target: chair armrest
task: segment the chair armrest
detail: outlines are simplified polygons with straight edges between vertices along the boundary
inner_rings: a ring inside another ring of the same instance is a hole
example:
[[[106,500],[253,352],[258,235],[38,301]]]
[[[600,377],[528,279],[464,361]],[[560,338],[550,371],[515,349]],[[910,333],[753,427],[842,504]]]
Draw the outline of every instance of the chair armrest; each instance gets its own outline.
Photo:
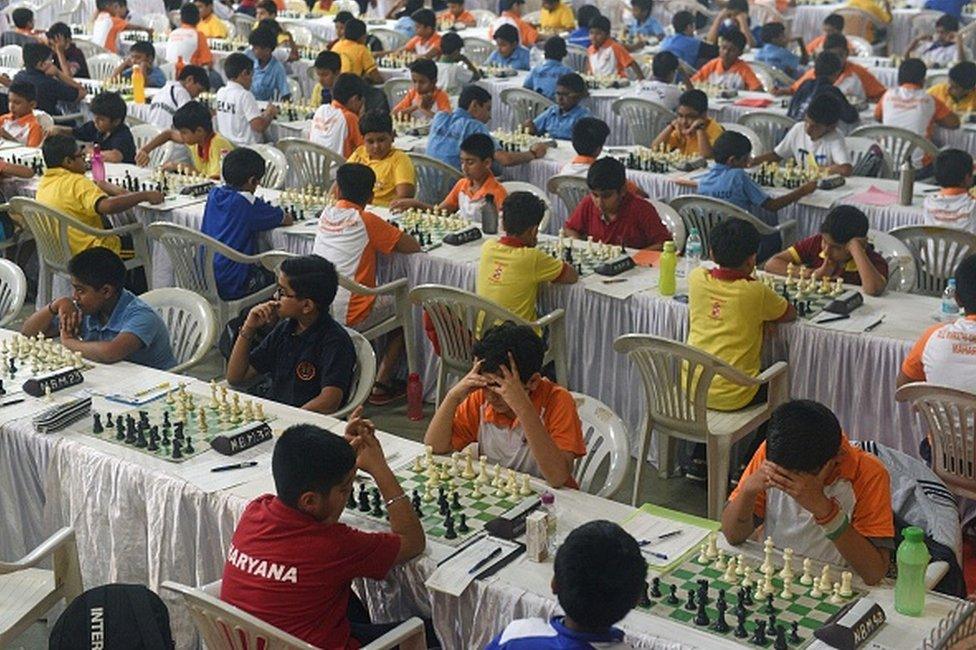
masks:
[[[756,378],[759,383],[767,383],[772,381],[785,373],[788,369],[788,364],[783,361],[778,361],[758,375]]]
[[[376,287],[368,287],[344,276],[340,276],[339,285],[355,294],[364,295],[373,295],[396,294],[401,287],[408,287],[408,280],[404,277]]]
[[[782,239],[782,243],[784,247],[792,245],[796,240],[797,221],[794,219],[789,219],[778,224],[775,228],[776,231],[780,232]]]
[[[74,540],[75,534],[72,528],[68,527],[63,527],[24,557],[17,561],[13,562],[0,562],[0,574],[7,573],[33,567],[39,564],[49,556],[57,549],[63,545]]]
[[[546,327],[551,325],[565,317],[565,310],[561,308],[557,308],[544,316],[528,324],[534,327]]]
[[[424,625],[421,619],[417,617],[412,617],[364,647],[363,650],[384,650],[395,647],[399,647],[405,650],[412,648],[426,648]]]
[[[76,220],[73,220],[68,226],[69,228],[80,231],[86,234],[101,237],[133,233],[142,232],[144,228],[143,224],[138,222],[123,225],[107,229],[93,227]]]

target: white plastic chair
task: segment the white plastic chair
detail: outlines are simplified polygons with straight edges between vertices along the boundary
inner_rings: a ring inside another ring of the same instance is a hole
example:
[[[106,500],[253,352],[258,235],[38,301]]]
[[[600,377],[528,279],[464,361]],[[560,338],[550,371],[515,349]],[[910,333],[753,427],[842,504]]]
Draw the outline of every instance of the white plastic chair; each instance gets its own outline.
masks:
[[[887,291],[910,292],[914,289],[916,280],[916,272],[914,258],[907,246],[894,236],[879,230],[868,229],[868,239],[874,247],[875,251],[885,259],[888,265],[888,281],[886,287]]]
[[[737,123],[751,129],[759,136],[763,144],[761,151],[771,151],[783,138],[796,122],[784,114],[771,111],[751,111],[738,118]]]
[[[226,301],[219,296],[214,273],[214,256],[219,254],[234,262],[262,266],[272,271],[290,254],[278,251],[270,251],[256,255],[245,255],[218,241],[191,228],[171,223],[155,222],[145,228],[155,244],[164,246],[172,261],[176,286],[196,293],[212,305],[216,313],[218,328],[222,328],[229,320],[235,317],[245,308],[270,299],[276,288],[273,284],[241,298]]]
[[[265,161],[266,167],[265,173],[261,181],[260,185],[273,189],[279,189],[283,187],[285,183],[288,171],[288,162],[284,153],[272,144],[252,144],[248,147],[259,153]]]
[[[605,498],[611,498],[622,488],[631,460],[631,450],[629,430],[621,418],[602,402],[589,396],[574,392],[573,396],[583,429],[583,436],[587,451],[585,456],[577,460],[573,476],[582,491]],[[594,484],[599,473],[606,473],[603,485]]]
[[[719,222],[729,218],[738,218],[752,223],[762,236],[780,233],[784,247],[790,246],[796,239],[796,220],[781,221],[776,227],[766,224],[748,212],[731,203],[711,197],[693,194],[678,196],[671,200],[670,204],[681,216],[687,232],[693,227],[697,228],[703,243],[703,251],[710,251],[709,235],[711,228]]]
[[[213,310],[207,300],[193,292],[180,288],[168,287],[149,291],[141,295],[142,300],[148,304],[160,315],[167,327],[169,334],[171,348],[178,364],[167,371],[172,373],[181,374],[200,364],[217,339],[217,325]]]
[[[171,30],[171,24],[167,15],[154,13],[153,14],[135,15],[131,22],[136,25],[144,26],[153,30],[154,35],[167,35]],[[160,48],[164,53],[166,48]]]
[[[8,45],[6,46],[0,47],[0,67],[15,68],[23,68],[22,46],[18,45]]]
[[[948,73],[941,73],[927,73],[925,81],[925,88],[927,89],[939,84],[949,82],[949,77]]]
[[[545,212],[539,226],[539,232],[545,232],[550,221],[552,213],[552,204],[547,194],[542,190],[536,186],[530,183],[522,181],[504,181],[502,184],[508,194],[519,191],[528,192],[540,198],[545,203]]]
[[[256,19],[248,14],[236,13],[231,16],[229,21],[233,26],[238,37],[243,39],[247,39],[252,31],[255,20]]]
[[[653,199],[646,199],[655,209],[662,222],[669,231],[672,236],[676,249],[679,253],[683,250],[687,235],[687,231],[684,223],[679,213],[671,206],[664,201]]]
[[[913,292],[931,296],[941,296],[947,284],[949,278],[953,277],[958,264],[968,255],[976,252],[976,234],[959,229],[936,226],[923,226],[905,226],[893,229],[888,233],[900,241],[910,250],[913,257],[916,273],[916,282]]]
[[[135,144],[137,150],[147,144],[153,139],[162,133],[162,129],[155,125],[147,123],[142,123],[130,126],[130,130],[132,134]],[[177,145],[173,141],[169,141],[152,150],[149,155],[151,168],[159,167],[173,158]]]
[[[483,28],[488,28],[497,16],[495,13],[489,10],[481,9],[470,9],[469,11],[476,20],[476,27]],[[470,54],[468,54],[468,55],[470,59]]]
[[[158,66],[163,73],[168,82],[176,79],[175,63],[171,62],[163,62],[158,64]]]
[[[563,59],[563,63],[568,67],[581,74],[586,72],[589,59],[588,53],[586,49],[580,46],[572,44],[566,44],[567,56]]]
[[[260,648],[264,650],[316,650],[313,646],[212,595],[206,591],[166,580],[160,587],[179,594],[190,613],[197,630],[209,650],[250,650]],[[424,625],[421,619],[413,617],[370,644],[363,646],[363,650],[387,650],[396,647],[406,650],[423,650],[426,646]]]
[[[849,46],[853,51],[853,55],[859,57],[871,57],[883,55],[883,52],[878,52],[867,39],[856,35],[845,34],[848,41]]]
[[[116,54],[110,52],[106,52],[101,54],[97,54],[87,59],[88,67],[91,79],[96,80],[105,80],[109,78],[122,62],[122,58]]]
[[[360,333],[354,330],[347,328],[355,349],[357,359],[350,391],[344,406],[330,415],[338,419],[345,418],[368,399],[375,381],[377,365],[374,351],[369,341]]]
[[[69,243],[69,229],[98,238],[129,235],[132,239],[134,254],[132,258],[123,262],[127,270],[143,267],[147,278],[151,278],[151,259],[142,223],[134,223],[107,229],[93,228],[66,214],[25,197],[15,197],[10,200],[11,214],[16,215],[31,233],[35,241],[39,257],[43,263],[38,279],[38,295],[51,296],[54,273],[68,277],[68,263],[73,256]]]
[[[870,43],[873,55],[880,56],[885,54],[887,47],[887,39],[874,44],[871,39],[872,31],[876,38],[880,31],[890,32],[892,27],[882,22],[866,11],[848,6],[835,9],[833,13],[840,15],[844,18],[844,36],[856,36]]]
[[[534,91],[519,87],[504,88],[500,94],[500,101],[511,108],[515,124],[519,125],[533,119],[549,107],[556,105],[553,101]]]
[[[749,65],[753,71],[760,80],[766,92],[772,92],[773,89],[779,87],[789,87],[796,81],[780,70],[776,68],[759,61],[750,61]]]
[[[431,205],[437,205],[444,199],[454,186],[463,176],[460,171],[437,159],[421,154],[413,152],[406,152],[413,165],[416,178],[417,196],[418,200]]]
[[[538,26],[540,24],[541,10],[536,10],[532,11],[529,11],[521,15],[522,20],[532,25]]]
[[[583,200],[590,191],[585,178],[580,176],[572,175],[558,175],[550,177],[547,183],[547,190],[552,193],[556,194],[567,208],[569,215],[573,212],[578,204]]]
[[[437,400],[438,405],[448,389],[447,380],[450,375],[463,376],[470,371],[473,361],[472,347],[480,332],[496,324],[509,321],[538,328],[549,328],[548,349],[543,363],[554,362],[557,382],[565,387],[568,374],[568,362],[566,350],[565,313],[563,309],[557,309],[534,321],[528,322],[497,304],[472,293],[458,288],[433,284],[426,284],[414,288],[409,294],[412,302],[421,306],[430,318],[437,335],[441,352],[438,359]]]
[[[732,131],[740,133],[746,136],[749,140],[752,147],[753,155],[758,155],[767,152],[764,148],[765,144],[759,134],[749,127],[744,125],[732,122],[723,122],[719,124],[727,131]]]
[[[708,471],[708,519],[717,519],[720,515],[727,496],[729,458],[732,445],[756,429],[769,418],[775,408],[789,398],[787,364],[779,361],[756,377],[749,376],[715,356],[685,344],[652,335],[630,334],[617,338],[614,343],[615,350],[626,355],[639,371],[643,385],[647,411],[637,453],[637,463],[631,504],[636,506],[641,489],[652,433],[657,433],[659,474],[663,478],[669,476],[676,438],[706,444]],[[716,374],[738,386],[760,386],[768,383],[768,401],[735,411],[722,412],[707,408],[707,394],[712,381]]]
[[[404,278],[400,278],[376,287],[367,287],[339,274],[339,286],[345,289],[354,295],[381,296],[392,296],[394,307],[393,313],[382,320],[373,324],[367,328],[358,327],[354,328],[368,341],[372,341],[399,328],[403,328],[405,352],[407,358],[408,372],[414,372],[418,367],[419,362],[416,356],[412,304],[410,300],[408,280]]]
[[[284,138],[277,141],[277,146],[285,155],[288,162],[288,166],[296,175],[298,179],[298,186],[330,187],[334,177],[334,170],[345,163],[345,158],[325,147],[299,138]]]
[[[395,106],[406,96],[413,84],[412,80],[408,78],[392,78],[385,81],[382,87],[383,91],[386,95],[391,109]]]
[[[0,258],[0,327],[5,327],[17,317],[24,304],[27,293],[27,279],[22,269],[12,261]]]
[[[874,139],[890,157],[894,166],[893,173],[898,173],[902,165],[906,160],[911,161],[916,148],[934,158],[938,153],[938,148],[923,136],[902,128],[885,125],[867,125],[853,130],[849,135]]]
[[[649,146],[657,136],[669,124],[676,118],[676,114],[658,103],[645,99],[633,97],[615,99],[611,105],[612,112],[628,125],[630,137],[629,142],[637,145]]]
[[[878,142],[870,138],[857,136],[848,136],[844,139],[851,158],[852,165],[856,168],[859,163],[869,152],[873,146],[880,146]],[[893,163],[888,152],[882,150],[883,157],[884,161],[878,173],[878,178],[893,178],[896,176]]]
[[[76,47],[81,50],[87,60],[100,54],[110,53],[106,49],[90,41],[81,39],[74,39],[73,42]]]
[[[295,44],[300,47],[307,47],[311,46],[314,40],[313,34],[308,28],[295,24],[289,25],[287,30]]]
[[[408,39],[404,34],[393,29],[381,28],[376,28],[369,31],[371,35],[376,37],[381,43],[384,50],[389,51],[398,49],[404,45]]]
[[[0,647],[7,647],[63,598],[66,604],[84,592],[74,532],[71,528],[66,527],[59,530],[20,560],[9,562],[0,561]],[[46,564],[49,559],[53,570],[38,568],[42,563]]]
[[[466,37],[462,39],[464,44],[463,51],[465,55],[474,65],[478,66],[483,65],[494,49],[493,43],[482,38],[474,37]],[[471,10],[471,13],[477,14],[478,10]]]

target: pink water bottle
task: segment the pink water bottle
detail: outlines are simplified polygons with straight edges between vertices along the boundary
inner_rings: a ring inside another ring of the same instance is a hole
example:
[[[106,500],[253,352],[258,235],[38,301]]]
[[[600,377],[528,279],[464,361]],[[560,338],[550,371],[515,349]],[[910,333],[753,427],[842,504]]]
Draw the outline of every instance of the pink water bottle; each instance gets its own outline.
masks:
[[[106,177],[106,171],[100,148],[98,144],[94,144],[91,159],[91,170],[93,179],[97,181],[105,181]]]
[[[408,418],[413,421],[417,421],[423,419],[423,388],[419,373],[413,372],[408,375],[407,390],[407,410]]]

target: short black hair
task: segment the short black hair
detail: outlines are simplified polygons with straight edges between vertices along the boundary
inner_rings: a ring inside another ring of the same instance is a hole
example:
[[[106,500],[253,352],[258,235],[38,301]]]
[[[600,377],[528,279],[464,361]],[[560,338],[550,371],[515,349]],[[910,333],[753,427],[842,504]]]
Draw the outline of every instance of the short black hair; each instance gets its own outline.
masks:
[[[455,31],[450,31],[441,36],[441,50],[442,54],[452,54],[460,51],[463,47],[463,39]]]
[[[791,400],[774,409],[767,426],[766,459],[790,471],[809,473],[817,473],[831,459],[835,457],[839,451],[842,437],[841,427],[835,415],[825,405],[809,400]]]
[[[268,27],[260,26],[251,33],[248,38],[248,43],[253,47],[259,47],[273,50],[277,45],[277,35]]]
[[[205,132],[210,133],[214,132],[212,115],[209,108],[200,101],[191,100],[175,111],[172,120],[172,127],[177,130],[182,129],[186,129],[193,131],[201,127]]]
[[[631,4],[633,8],[639,8],[645,11],[649,12],[653,9],[653,4],[652,0],[632,0]]]
[[[751,256],[757,254],[760,244],[761,236],[756,227],[751,223],[742,219],[731,217],[727,217],[713,226],[709,234],[709,241],[712,260],[722,267],[729,268],[738,268]]]
[[[842,33],[833,33],[825,36],[823,44],[823,50],[832,50],[834,49],[841,50],[845,52],[849,52],[849,44],[846,36]]]
[[[745,13],[749,11],[749,5],[748,0],[729,0],[726,6],[727,9],[733,11],[741,13]]]
[[[493,37],[494,40],[501,40],[505,42],[518,44],[520,40],[518,29],[513,25],[506,23],[497,28],[494,32]]]
[[[180,9],[180,19],[182,23],[193,26],[197,25],[200,20],[200,16],[199,9],[192,3],[186,3]]]
[[[107,286],[113,287],[117,293],[121,291],[124,285],[126,271],[124,263],[114,251],[101,246],[96,246],[84,250],[73,256],[68,263],[68,273],[82,284],[98,289]]]
[[[614,158],[603,158],[594,162],[590,167],[587,174],[587,186],[592,190],[622,190],[626,184],[626,169],[623,163]]]
[[[34,18],[34,14],[29,8],[23,7],[18,7],[11,12],[11,17],[15,26],[22,29],[27,27]]]
[[[579,26],[588,28],[591,20],[597,16],[601,15],[599,10],[596,6],[589,4],[585,4],[580,7],[577,12],[577,19]]]
[[[517,4],[524,4],[526,0],[499,0],[499,9],[501,13],[510,9]]]
[[[838,123],[841,108],[837,100],[833,96],[826,94],[817,94],[810,102],[806,111],[805,116],[810,118],[814,122],[829,127],[834,126]]]
[[[473,84],[469,84],[464,87],[459,95],[458,106],[464,110],[468,110],[472,102],[476,102],[480,104],[491,101],[491,94],[483,87]]]
[[[195,3],[198,2],[205,5],[210,6],[214,5],[214,0],[194,0]]]
[[[575,72],[562,75],[557,79],[556,86],[565,88],[577,95],[587,95],[587,86],[582,76]]]
[[[611,29],[611,22],[609,18],[603,15],[600,15],[595,17],[590,21],[588,26],[590,30],[594,29],[610,33]]]
[[[234,52],[227,57],[224,62],[224,71],[227,79],[234,80],[238,78],[245,72],[253,71],[254,67],[254,63],[252,59],[246,55],[240,52]]]
[[[842,71],[843,67],[840,58],[832,52],[822,51],[817,56],[815,60],[814,67],[815,77],[825,79],[838,74]]]
[[[28,70],[34,68],[50,59],[53,55],[51,48],[44,44],[35,42],[25,43],[22,47],[22,56],[24,64],[24,68]]]
[[[356,455],[351,445],[343,437],[311,424],[297,424],[286,429],[275,443],[272,459],[272,470],[277,496],[283,503],[292,508],[297,508],[302,493],[312,492],[324,495],[343,482],[356,466]]]
[[[410,16],[411,20],[417,24],[432,28],[436,26],[436,17],[433,11],[425,8],[415,10]]]
[[[65,159],[74,156],[78,151],[78,144],[73,137],[67,135],[53,134],[45,138],[41,147],[45,165],[49,168],[61,167]]]
[[[829,26],[841,32],[844,30],[845,24],[845,20],[843,16],[835,13],[831,13],[824,19],[822,24]]]
[[[976,314],[976,253],[970,253],[960,262],[955,271],[954,276],[956,283],[956,299],[967,315]]]
[[[973,156],[964,150],[950,148],[940,151],[935,158],[934,167],[934,176],[938,185],[945,188],[952,187],[963,187],[966,176],[973,173]],[[9,90],[13,92],[13,85]]]
[[[359,126],[360,133],[364,136],[368,133],[379,133],[394,134],[394,130],[391,115],[387,112],[375,110],[367,113],[360,119]]]
[[[913,84],[921,86],[925,83],[925,78],[927,71],[927,67],[921,59],[915,58],[909,58],[902,61],[898,70],[898,84]]]
[[[335,15],[334,22],[339,23],[344,25],[350,20],[354,19],[355,17],[352,13],[346,10],[344,10],[339,12]]]
[[[255,28],[255,30],[260,29],[270,30],[275,36],[277,41],[277,35],[282,33],[284,31],[280,24],[273,18],[266,18],[259,21],[258,24]]]
[[[178,81],[183,81],[191,79],[206,91],[210,90],[210,82],[208,73],[203,67],[195,65],[185,65],[177,78]],[[225,63],[225,73],[227,72]]]
[[[760,32],[760,38],[763,43],[771,42],[785,34],[785,27],[782,23],[776,22],[771,22],[762,25]]]
[[[482,133],[476,133],[470,135],[463,140],[460,145],[460,151],[477,157],[482,160],[493,159],[495,151],[495,146],[494,141],[489,135]]]
[[[139,53],[148,57],[152,60],[154,60],[156,56],[156,50],[152,43],[148,41],[136,41],[130,48],[130,53]]]
[[[255,150],[245,147],[238,147],[227,153],[222,162],[222,173],[224,181],[228,186],[239,189],[252,178],[262,179],[266,171],[266,163],[263,157]]]
[[[935,24],[936,27],[940,27],[946,31],[953,32],[957,32],[960,27],[959,19],[952,15],[943,13],[937,20]]]
[[[15,94],[23,98],[28,101],[36,101],[36,87],[30,83],[21,81],[11,83],[8,92],[11,94]]]
[[[623,618],[637,603],[646,585],[647,565],[636,540],[619,525],[605,520],[589,521],[574,529],[565,539],[556,554],[554,562],[554,579],[559,605],[573,622],[591,631],[607,629]]]
[[[544,58],[551,60],[561,61],[567,56],[567,49],[565,40],[557,35],[546,39],[544,46]]]
[[[839,205],[832,208],[828,213],[821,224],[819,230],[820,234],[827,234],[836,244],[845,244],[856,237],[866,237],[868,230],[868,220],[863,211],[853,205]]]
[[[375,172],[368,166],[357,163],[345,163],[336,170],[336,181],[342,198],[362,206],[368,202],[372,194],[376,179]]]
[[[580,119],[574,124],[571,137],[572,145],[578,155],[593,157],[603,147],[610,133],[609,127],[604,121],[594,117],[585,117]]]
[[[968,61],[964,61],[956,64],[949,69],[948,75],[950,80],[966,90],[971,90],[976,87],[976,62]]]
[[[365,90],[363,81],[358,75],[351,73],[342,73],[336,79],[332,91],[332,95],[335,100],[345,105],[356,96],[363,97]]]
[[[91,112],[95,115],[105,117],[114,120],[124,120],[127,113],[127,105],[119,93],[115,92],[100,92],[91,100],[90,105]]]
[[[339,72],[341,69],[341,57],[336,53],[329,50],[324,50],[316,56],[314,63],[314,68],[318,69],[327,70],[334,72]]]
[[[430,80],[436,84],[438,77],[438,70],[437,65],[432,59],[426,58],[418,58],[409,65],[410,72],[418,74]]]
[[[676,34],[684,33],[688,27],[695,24],[695,17],[690,11],[682,10],[674,14],[671,21],[672,26]]]
[[[738,30],[732,30],[722,35],[721,38],[725,40],[737,48],[740,52],[744,51],[747,43],[746,37]]]
[[[669,51],[662,51],[654,55],[652,62],[652,70],[653,76],[659,79],[665,79],[674,73],[679,68],[679,61],[676,55]]]
[[[53,39],[57,37],[62,37],[70,39],[73,37],[70,27],[65,22],[56,22],[50,26],[46,33],[49,40]]]
[[[475,341],[472,349],[474,357],[481,360],[481,373],[498,373],[501,366],[509,367],[509,354],[513,357],[518,368],[520,380],[524,383],[541,370],[545,351],[545,346],[540,336],[530,326],[517,324],[511,321],[507,321],[488,328],[479,340]]]
[[[546,207],[542,199],[530,192],[522,191],[517,191],[509,194],[504,201],[502,211],[502,220],[504,229],[507,235],[514,236],[521,235],[530,229],[539,225],[545,215]]]
[[[338,274],[334,263],[321,256],[313,254],[287,258],[281,263],[280,270],[288,279],[289,284],[299,298],[312,300],[321,313],[328,313],[337,293],[338,285]]]
[[[366,33],[366,24],[361,20],[354,18],[346,22],[344,30],[344,38],[350,40],[357,41],[363,37]]]
[[[748,156],[752,150],[752,145],[749,139],[743,134],[735,131],[726,130],[718,136],[713,144],[713,155],[716,162],[722,164],[727,164],[730,159]]]
[[[707,116],[708,106],[708,97],[706,93],[699,89],[692,89],[683,92],[679,97],[679,105],[685,106],[694,110],[701,116]]]

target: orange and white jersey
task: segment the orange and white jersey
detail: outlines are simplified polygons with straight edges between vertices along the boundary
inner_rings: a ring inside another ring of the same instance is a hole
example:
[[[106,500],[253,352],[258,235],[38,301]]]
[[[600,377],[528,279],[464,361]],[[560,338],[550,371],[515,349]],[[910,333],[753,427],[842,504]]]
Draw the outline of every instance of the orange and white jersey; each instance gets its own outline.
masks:
[[[334,100],[332,103],[319,106],[313,116],[309,134],[309,141],[325,147],[347,159],[363,141],[359,129],[357,117]]]
[[[915,381],[923,381],[968,391],[972,391],[976,374],[976,315],[970,315],[948,323],[936,324],[926,330],[913,347],[901,368],[903,374]]]
[[[930,225],[950,227],[976,233],[976,200],[963,188],[945,188],[938,193],[927,196],[923,204],[923,211],[925,224]]]

